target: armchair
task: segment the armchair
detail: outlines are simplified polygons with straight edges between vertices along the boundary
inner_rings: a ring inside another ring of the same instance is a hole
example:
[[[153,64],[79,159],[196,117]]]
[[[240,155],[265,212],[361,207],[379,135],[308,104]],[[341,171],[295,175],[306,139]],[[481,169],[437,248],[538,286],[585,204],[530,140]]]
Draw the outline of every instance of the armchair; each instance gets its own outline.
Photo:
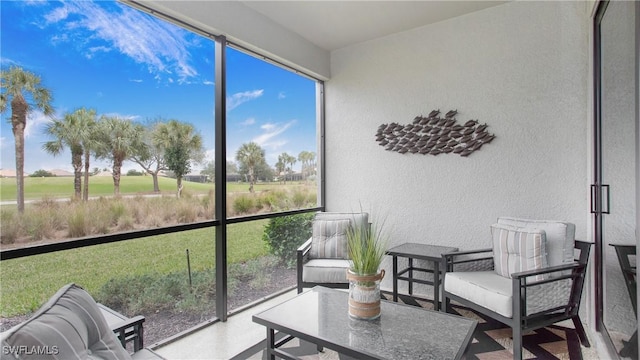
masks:
[[[348,227],[368,226],[368,213],[354,213],[320,212],[314,216],[312,237],[297,249],[297,287],[298,293],[302,292],[304,287],[311,287],[317,285],[334,288],[342,288],[347,289],[349,285],[346,276],[346,272],[350,265],[347,252],[346,231]]]
[[[522,338],[526,331],[538,329],[568,319],[572,320],[582,345],[591,347],[578,314],[591,243],[575,240],[575,224],[557,221],[540,221],[502,217],[492,226],[493,248],[444,254],[445,268],[443,292],[444,307],[448,310],[451,299],[511,327],[513,332],[513,349],[514,359],[523,359]],[[575,249],[579,257],[574,258]]]
[[[72,283],[63,287],[26,321],[4,332],[0,336],[3,352],[2,359],[81,359],[140,360],[163,359],[150,349],[142,348],[142,323],[144,319],[141,315],[128,319],[108,308],[99,304],[82,288]],[[134,354],[127,352],[125,344],[130,341],[134,342]],[[114,323],[106,319],[113,316]],[[118,317],[124,318],[117,322]]]

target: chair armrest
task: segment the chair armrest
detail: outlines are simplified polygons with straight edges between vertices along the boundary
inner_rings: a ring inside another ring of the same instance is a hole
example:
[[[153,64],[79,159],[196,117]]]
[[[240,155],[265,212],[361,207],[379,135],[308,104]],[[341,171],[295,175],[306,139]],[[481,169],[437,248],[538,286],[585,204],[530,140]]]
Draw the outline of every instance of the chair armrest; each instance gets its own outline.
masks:
[[[465,251],[457,251],[443,254],[442,256],[446,258],[463,255],[477,254],[482,253],[488,252],[490,253],[494,252],[492,248],[486,248],[482,249],[478,249]]]
[[[312,238],[310,238],[297,249],[297,252],[302,252],[304,256],[308,252],[311,246],[312,240]]]
[[[111,329],[117,336],[123,347],[126,349],[127,342],[133,342],[134,352],[141,350],[144,346],[143,329],[143,324],[146,319],[142,316],[138,315],[120,322],[112,325]]]
[[[537,275],[542,275],[550,273],[563,271],[567,270],[580,269],[586,267],[585,265],[577,263],[571,263],[573,264],[556,265],[558,266],[547,267],[540,269],[530,270],[511,274],[512,279],[519,281],[519,279]],[[563,279],[572,277],[571,275],[567,275],[551,279],[551,281],[555,281]],[[536,282],[537,284],[541,282]]]
[[[457,251],[443,254],[442,257],[445,265],[443,270],[446,272],[454,271],[453,266],[456,265],[465,265],[466,269],[461,271],[476,271],[493,269],[493,248],[484,248],[482,249],[464,251]],[[488,253],[492,255],[489,256],[473,257],[473,255],[484,254]],[[463,257],[460,259],[457,257]]]

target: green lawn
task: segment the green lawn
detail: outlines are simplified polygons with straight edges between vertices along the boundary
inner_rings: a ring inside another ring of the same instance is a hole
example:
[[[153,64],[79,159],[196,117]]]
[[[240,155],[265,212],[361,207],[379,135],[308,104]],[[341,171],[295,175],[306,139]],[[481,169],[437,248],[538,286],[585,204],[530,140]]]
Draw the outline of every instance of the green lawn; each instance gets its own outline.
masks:
[[[25,200],[38,200],[44,197],[59,198],[70,198],[74,195],[73,177],[49,177],[43,178],[25,177]],[[153,192],[153,184],[151,176],[122,176],[120,186],[121,195],[148,194]],[[113,196],[113,181],[110,176],[100,177],[91,177],[89,183],[89,197]],[[0,178],[0,201],[16,201],[16,178]],[[201,183],[184,181],[184,191],[196,194],[205,194],[214,189],[214,183]],[[159,187],[162,194],[173,194],[177,191],[175,179],[159,177]],[[273,183],[258,183],[255,187],[256,191],[271,190],[286,187],[304,186],[301,184],[288,182],[287,184]],[[247,192],[249,188],[248,183],[238,182],[228,182],[227,187],[227,192]]]
[[[25,200],[36,200],[44,197],[59,198],[71,198],[74,193],[73,177],[47,177],[43,178],[25,177]],[[153,193],[153,184],[151,176],[122,176],[120,186],[120,194],[125,195]],[[89,183],[89,196],[93,197],[104,196],[111,196],[114,194],[113,181],[111,177],[104,177],[91,177]],[[10,201],[16,199],[16,182],[15,178],[0,178],[0,201]],[[206,193],[213,189],[215,185],[208,183],[184,182],[185,191],[189,191],[195,193]],[[176,180],[159,176],[159,187],[161,192],[169,194],[176,192]]]
[[[27,313],[35,310],[66,283],[74,282],[82,286],[91,293],[96,293],[108,279],[154,272],[161,273],[183,272],[187,280],[187,269],[186,250],[189,249],[192,271],[215,268],[215,230],[210,228],[101,245],[3,261],[0,268],[1,281],[1,316],[6,317]],[[262,234],[267,220],[230,225],[228,231],[228,255],[229,263],[242,262],[266,255],[268,251],[262,239]]]

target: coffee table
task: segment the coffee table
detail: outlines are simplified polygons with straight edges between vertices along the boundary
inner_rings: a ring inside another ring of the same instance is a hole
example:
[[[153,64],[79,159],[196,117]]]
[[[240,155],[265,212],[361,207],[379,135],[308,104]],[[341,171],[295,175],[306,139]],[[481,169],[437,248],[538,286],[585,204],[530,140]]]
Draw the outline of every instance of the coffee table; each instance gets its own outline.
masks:
[[[403,280],[408,282],[408,294],[413,297],[413,283],[433,285],[433,298],[434,310],[440,310],[440,304],[439,298],[440,292],[440,264],[444,266],[442,254],[457,251],[459,248],[413,243],[404,243],[388,250],[385,254],[393,256],[393,301],[398,301],[398,280]],[[414,259],[429,261],[433,264],[433,270],[429,269],[414,267]],[[422,279],[416,279],[413,272],[433,273],[433,281]],[[398,270],[398,257],[408,258],[408,266],[402,270]],[[402,276],[407,272],[409,276]]]
[[[469,345],[477,322],[460,316],[428,310],[413,306],[381,300],[381,316],[374,321],[353,319],[348,316],[348,292],[317,286],[291,299],[253,316],[253,321],[267,327],[267,359],[283,358],[292,360],[297,358],[279,347],[294,337],[316,344],[319,349],[325,347],[344,355],[358,359],[395,359],[399,360],[440,359],[460,359]],[[274,339],[276,330],[290,336],[278,342]]]

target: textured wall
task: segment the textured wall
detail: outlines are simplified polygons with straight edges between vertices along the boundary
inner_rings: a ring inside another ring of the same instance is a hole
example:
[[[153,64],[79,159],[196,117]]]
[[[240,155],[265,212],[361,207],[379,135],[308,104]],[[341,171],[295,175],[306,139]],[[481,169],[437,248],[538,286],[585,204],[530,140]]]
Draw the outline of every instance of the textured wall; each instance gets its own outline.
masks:
[[[500,215],[544,219],[562,219],[576,223],[578,238],[590,239],[589,219],[590,143],[588,136],[588,62],[590,51],[588,44],[590,18],[585,6],[578,2],[514,2],[333,52],[331,59],[332,79],[326,83],[326,190],[328,210],[338,211],[366,209],[374,219],[385,217],[387,230],[392,234],[392,245],[408,241],[454,246],[464,249],[490,246],[490,224]],[[410,123],[416,115],[427,115],[432,109],[458,109],[458,122],[476,119],[489,125],[488,131],[497,135],[494,141],[465,158],[454,154],[428,155],[391,153],[377,144],[374,134],[380,124],[392,122]],[[382,285],[391,288],[389,275]],[[390,271],[391,264],[388,258],[384,265]]]

